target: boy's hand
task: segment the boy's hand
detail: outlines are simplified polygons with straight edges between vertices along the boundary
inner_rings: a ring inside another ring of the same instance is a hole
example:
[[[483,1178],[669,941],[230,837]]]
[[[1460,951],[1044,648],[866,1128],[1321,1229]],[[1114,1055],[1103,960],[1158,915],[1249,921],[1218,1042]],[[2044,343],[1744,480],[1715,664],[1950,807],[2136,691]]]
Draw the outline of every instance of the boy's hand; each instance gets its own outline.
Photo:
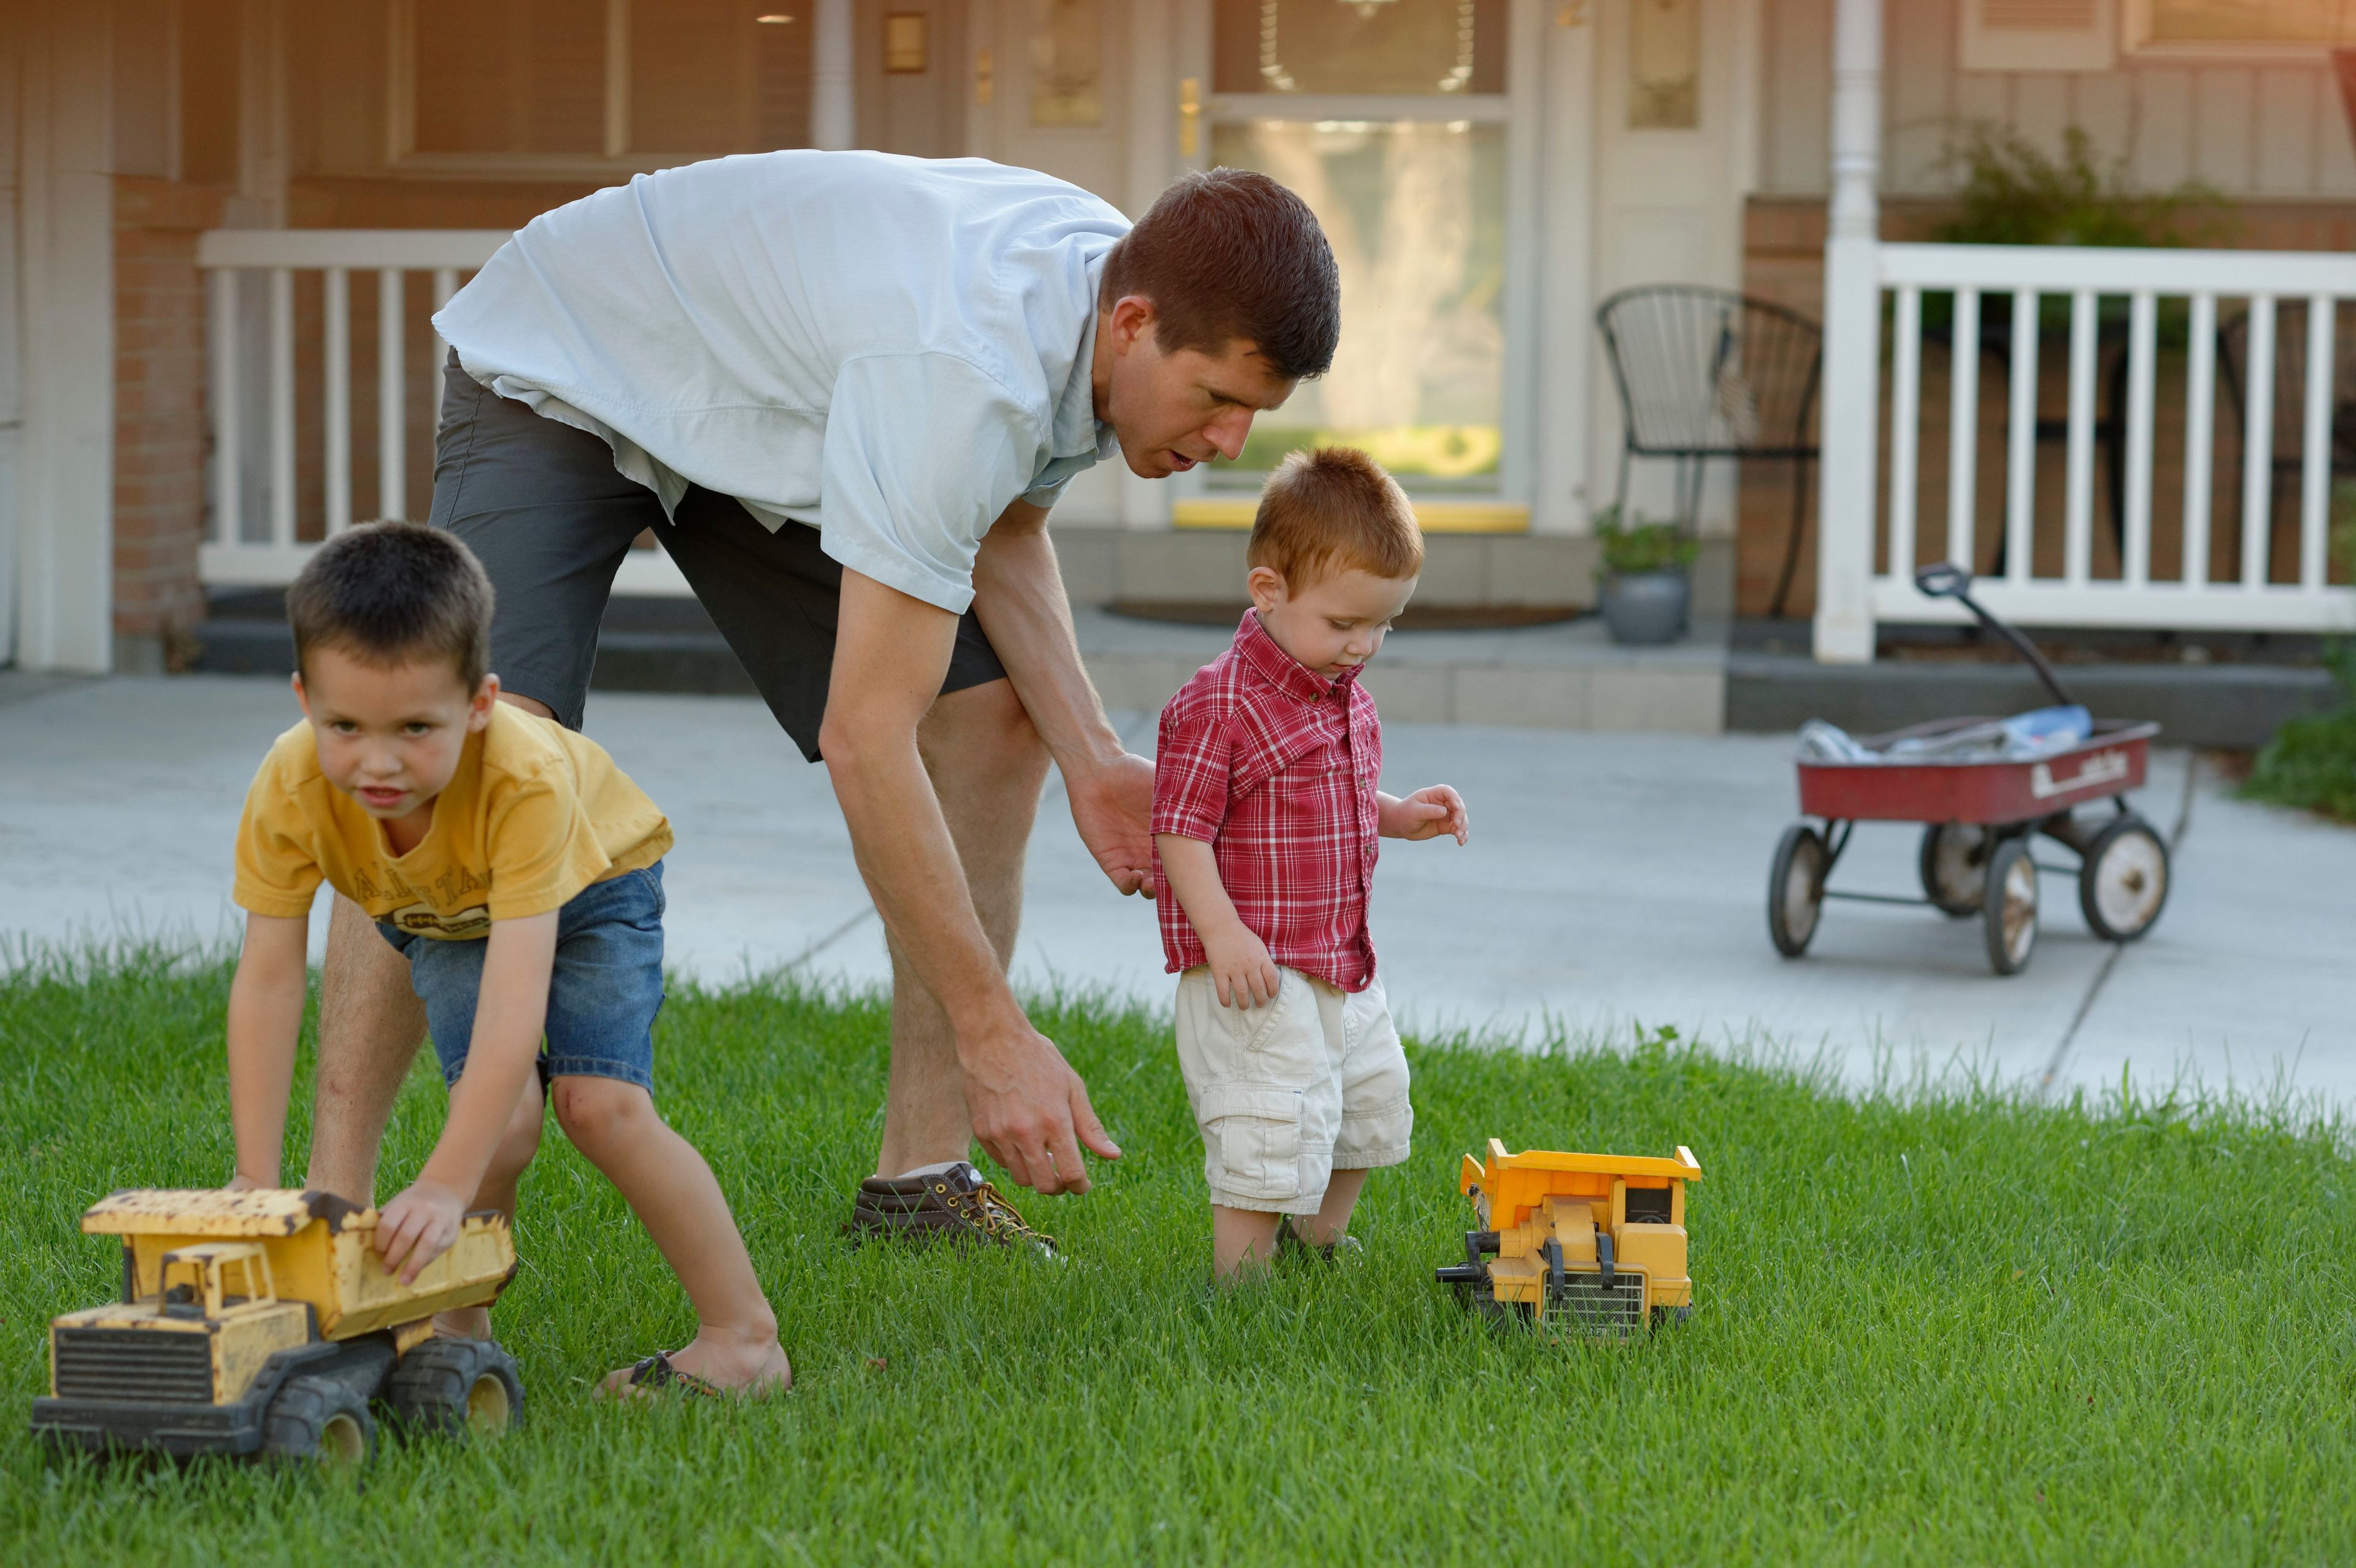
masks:
[[[438,1184],[421,1179],[402,1191],[381,1210],[375,1233],[376,1245],[387,1272],[398,1271],[403,1285],[412,1284],[420,1272],[455,1242],[466,1211],[467,1196]]]
[[[1470,820],[1462,796],[1451,786],[1440,785],[1421,789],[1400,800],[1385,795],[1378,797],[1378,834],[1408,840],[1427,839],[1444,835],[1452,836],[1461,846],[1468,842]]]
[[[1207,965],[1212,971],[1220,1004],[1242,1009],[1275,1001],[1280,988],[1280,973],[1261,939],[1238,922],[1228,930],[1203,937]]]

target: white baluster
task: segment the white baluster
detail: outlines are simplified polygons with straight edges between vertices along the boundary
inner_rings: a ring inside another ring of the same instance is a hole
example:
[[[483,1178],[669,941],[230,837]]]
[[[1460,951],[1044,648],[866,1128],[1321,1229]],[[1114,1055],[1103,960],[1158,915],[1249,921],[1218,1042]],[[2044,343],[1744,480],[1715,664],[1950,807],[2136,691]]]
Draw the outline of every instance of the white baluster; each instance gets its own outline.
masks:
[[[2148,581],[2153,472],[2157,301],[2153,290],[2138,290],[2132,294],[2127,367],[2128,376],[2125,459],[2123,578],[2130,587],[2142,588]]]
[[[2242,510],[2242,582],[2245,588],[2260,588],[2266,581],[2271,531],[2276,306],[2273,296],[2261,294],[2251,297],[2245,362],[2246,379]]]
[[[1976,556],[1976,485],[1977,449],[1980,294],[1976,288],[1959,287],[1954,293],[1953,347],[1950,382],[1949,461],[1946,559],[1972,571]]]
[[[1889,570],[1891,579],[1901,583],[1912,581],[1916,549],[1917,475],[1919,435],[1921,290],[1912,284],[1900,287],[1896,302],[1890,443]]]
[[[294,545],[296,519],[294,400],[294,283],[292,269],[277,266],[269,272],[270,328],[269,424],[272,544],[284,549]]]
[[[2305,589],[2319,590],[2325,586],[2333,417],[2335,299],[2327,293],[2309,298],[2302,460],[2299,581]]]
[[[2025,583],[2029,578],[2034,535],[2036,421],[2039,344],[2039,292],[2032,288],[2014,291],[2010,343],[2008,433],[2008,437],[2007,579],[2013,583]]]
[[[2097,299],[2092,289],[2073,291],[2071,326],[2065,477],[2065,580],[2072,589],[2085,586],[2091,573],[2091,534],[2097,333]]]
[[[385,268],[379,271],[379,514],[385,520],[406,517],[404,333],[403,310],[403,273],[397,268]]]
[[[2212,469],[2216,331],[2214,294],[2203,292],[2191,295],[2186,391],[2182,582],[2190,591],[2204,591],[2209,583]]]
[[[350,435],[350,372],[348,272],[343,267],[327,267],[323,276],[325,470],[325,529],[329,538],[344,530],[351,522]]]

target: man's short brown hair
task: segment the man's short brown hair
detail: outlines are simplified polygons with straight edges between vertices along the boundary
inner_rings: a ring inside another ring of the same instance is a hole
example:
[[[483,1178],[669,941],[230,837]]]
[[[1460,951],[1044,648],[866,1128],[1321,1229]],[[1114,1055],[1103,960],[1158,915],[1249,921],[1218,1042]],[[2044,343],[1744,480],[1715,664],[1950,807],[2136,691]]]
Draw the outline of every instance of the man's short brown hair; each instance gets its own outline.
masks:
[[[478,688],[488,667],[488,639],[494,603],[493,587],[474,552],[452,534],[423,524],[391,521],[357,525],[324,543],[305,564],[285,596],[299,671],[313,649],[331,646],[373,667],[428,661],[447,661],[470,693]]]
[[[1418,576],[1425,555],[1420,531],[1406,494],[1379,464],[1360,449],[1334,446],[1294,451],[1280,464],[1265,484],[1248,547],[1248,564],[1270,568],[1285,579],[1289,591],[1298,592],[1329,572],[1357,569],[1387,580]]]
[[[1099,308],[1108,309],[1124,296],[1138,295],[1153,302],[1156,345],[1165,353],[1192,349],[1217,356],[1233,341],[1248,341],[1287,380],[1322,376],[1331,366],[1340,329],[1339,273],[1329,244],[1313,213],[1301,197],[1265,174],[1223,167],[1181,176],[1113,248],[1105,266]]]

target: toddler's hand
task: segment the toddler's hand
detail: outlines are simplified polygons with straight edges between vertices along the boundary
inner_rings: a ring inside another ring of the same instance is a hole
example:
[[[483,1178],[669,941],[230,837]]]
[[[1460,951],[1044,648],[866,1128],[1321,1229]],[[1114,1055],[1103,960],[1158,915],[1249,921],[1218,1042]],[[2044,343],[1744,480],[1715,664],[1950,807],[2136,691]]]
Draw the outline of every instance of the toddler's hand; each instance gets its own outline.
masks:
[[[224,1189],[232,1192],[261,1189],[263,1186],[262,1182],[240,1171],[235,1173],[225,1185]]]
[[[455,1242],[466,1211],[466,1197],[436,1184],[420,1180],[402,1191],[381,1210],[375,1234],[376,1246],[388,1272],[399,1271],[403,1285],[412,1284],[420,1272]]]
[[[1246,1009],[1273,1001],[1280,989],[1280,974],[1261,939],[1238,922],[1230,932],[1204,939],[1206,959],[1213,975],[1221,1005]]]
[[[1451,836],[1462,846],[1469,838],[1469,816],[1461,795],[1451,786],[1440,785],[1424,788],[1395,802],[1387,798],[1379,802],[1378,832],[1383,836],[1419,841],[1446,834]]]

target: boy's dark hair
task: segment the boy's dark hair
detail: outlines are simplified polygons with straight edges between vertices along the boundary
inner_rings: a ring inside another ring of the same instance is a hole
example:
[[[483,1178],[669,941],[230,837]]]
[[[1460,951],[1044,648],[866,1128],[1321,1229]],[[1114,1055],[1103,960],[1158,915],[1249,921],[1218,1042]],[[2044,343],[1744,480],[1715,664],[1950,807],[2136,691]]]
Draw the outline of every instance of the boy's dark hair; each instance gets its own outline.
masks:
[[[1419,528],[1405,493],[1378,463],[1360,449],[1334,446],[1294,451],[1279,464],[1265,484],[1246,552],[1248,566],[1271,568],[1286,580],[1289,591],[1298,592],[1331,571],[1362,570],[1380,578],[1403,579],[1419,575],[1425,554]]]
[[[313,554],[286,592],[286,606],[299,671],[313,649],[332,646],[377,667],[423,660],[447,660],[470,693],[478,688],[488,667],[488,637],[494,603],[493,586],[473,551],[448,531],[416,523],[391,521],[358,525],[327,540]]]
[[[1330,368],[1340,328],[1338,269],[1315,214],[1298,196],[1265,174],[1223,167],[1186,174],[1166,189],[1109,253],[1103,276],[1099,308],[1108,309],[1124,295],[1141,295],[1154,304],[1156,344],[1166,353],[1189,348],[1216,355],[1236,340],[1248,341],[1288,379],[1318,377]]]

